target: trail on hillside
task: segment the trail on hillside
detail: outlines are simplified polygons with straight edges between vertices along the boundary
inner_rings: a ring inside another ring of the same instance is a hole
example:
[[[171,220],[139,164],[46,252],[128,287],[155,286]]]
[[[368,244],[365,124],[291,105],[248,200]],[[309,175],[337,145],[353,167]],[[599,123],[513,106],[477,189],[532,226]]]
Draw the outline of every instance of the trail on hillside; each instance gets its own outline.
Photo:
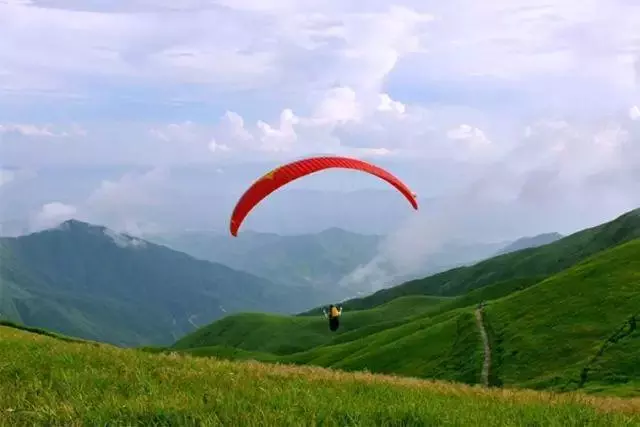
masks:
[[[482,371],[481,375],[483,386],[488,387],[489,385],[489,373],[491,361],[491,351],[488,336],[486,330],[484,326],[483,317],[483,306],[480,306],[475,312],[476,322],[482,338],[484,350],[484,358]]]
[[[592,367],[600,358],[604,354],[605,350],[614,345],[619,341],[633,334],[637,328],[637,322],[636,317],[640,316],[640,314],[636,313],[626,320],[623,325],[613,332],[611,336],[604,341],[597,353],[593,356],[582,370],[578,387],[583,388],[588,379],[588,375]]]

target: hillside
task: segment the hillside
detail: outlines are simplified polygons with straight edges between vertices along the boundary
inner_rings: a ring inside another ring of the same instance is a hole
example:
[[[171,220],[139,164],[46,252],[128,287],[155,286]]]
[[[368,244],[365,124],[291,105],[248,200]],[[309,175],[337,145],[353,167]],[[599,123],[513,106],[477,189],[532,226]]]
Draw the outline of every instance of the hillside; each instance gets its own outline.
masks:
[[[592,386],[623,384],[634,387],[640,395],[640,337],[635,325],[640,319],[640,239],[636,239],[585,261],[536,285],[491,303],[486,309],[486,318],[493,331],[495,342],[494,378],[496,382],[534,387],[549,387],[574,388],[588,383]],[[594,366],[590,361],[602,347],[604,358],[598,359]],[[603,347],[612,336],[617,339],[609,348]],[[583,374],[583,369],[589,365],[591,370]]]
[[[20,237],[0,239],[0,311],[3,317],[32,326],[43,327],[70,335],[124,345],[168,344],[202,324],[207,324],[229,313],[240,311],[263,311],[286,313],[306,308],[310,305],[309,292],[286,287],[244,272],[237,271],[222,265],[200,260],[162,246],[111,231],[105,228],[71,220],[56,228]]]
[[[335,426],[396,425],[455,425],[459,426],[520,425],[605,426],[640,425],[640,400],[586,397],[577,395],[565,396],[530,391],[504,392],[451,384],[361,373],[347,373],[311,367],[276,366],[250,362],[241,363],[174,355],[153,355],[130,349],[120,349],[103,344],[70,343],[54,338],[0,326],[0,360],[8,361],[0,366],[0,426],[37,425],[256,425],[290,426],[305,424]]]
[[[207,346],[216,346],[231,347],[243,350],[271,353],[281,355],[307,350],[319,345],[329,344],[338,336],[391,319],[399,321],[425,312],[448,300],[444,298],[421,296],[414,296],[397,299],[374,309],[349,313],[345,313],[345,321],[340,329],[335,333],[328,330],[326,320],[321,316],[297,317],[258,313],[243,313],[232,315],[199,329],[177,341],[172,347],[176,349],[186,349]]]
[[[468,291],[503,281],[533,277],[547,277],[557,273],[601,251],[617,246],[640,236],[640,208],[620,216],[607,223],[575,233],[550,244],[494,257],[478,263],[472,266],[453,269],[419,280],[414,280],[392,288],[382,290],[363,298],[353,299],[345,302],[344,306],[352,310],[370,308],[384,303],[401,296],[423,294],[441,296],[452,296],[461,295]]]
[[[150,240],[189,254],[197,258],[220,263],[235,269],[251,273],[278,283],[308,289],[315,289],[324,296],[318,303],[335,299],[340,299],[353,294],[335,286],[339,281],[357,267],[370,261],[377,252],[377,247],[382,237],[377,235],[366,235],[349,232],[335,227],[318,233],[283,236],[271,233],[243,232],[236,237],[208,232],[190,232],[152,235],[148,236]]]
[[[531,237],[525,237],[518,239],[499,251],[496,255],[499,255],[519,251],[524,249],[533,248],[549,244],[561,239],[563,236],[558,233],[546,233]]]
[[[398,265],[397,261],[393,261],[394,255],[384,248],[385,241],[381,242],[382,250],[371,261],[358,267],[342,279],[339,284],[353,292],[346,297],[349,298],[362,295],[368,295],[380,289],[403,283],[417,278],[421,278],[462,266],[469,265],[493,256],[497,251],[505,246],[504,242],[487,243],[453,240],[443,244],[436,250],[425,253],[419,262],[414,262],[412,267],[405,265]]]
[[[429,303],[414,296],[397,299],[373,309],[345,311],[342,322],[346,329],[328,339],[321,337],[321,318],[309,316],[292,316],[262,330],[261,339],[250,340],[241,318],[229,317],[225,328],[215,323],[184,338],[176,344],[175,349],[188,348],[192,354],[316,365],[347,370],[360,370],[450,380],[472,384],[480,383],[484,355],[478,326],[473,315],[480,301],[490,301],[484,311],[483,325],[489,334],[491,358],[490,383],[501,386],[547,388],[562,390],[582,389],[589,392],[640,395],[640,337],[636,325],[640,311],[640,238],[598,253],[557,274],[547,277],[506,280],[487,287],[473,290],[462,296]],[[286,334],[294,338],[299,350],[265,344],[278,341],[278,337]],[[404,301],[410,306],[392,314],[389,308]],[[375,319],[372,314],[386,310],[388,315]],[[251,330],[260,330],[261,325],[255,317]],[[233,336],[222,333],[221,329],[236,331]]]

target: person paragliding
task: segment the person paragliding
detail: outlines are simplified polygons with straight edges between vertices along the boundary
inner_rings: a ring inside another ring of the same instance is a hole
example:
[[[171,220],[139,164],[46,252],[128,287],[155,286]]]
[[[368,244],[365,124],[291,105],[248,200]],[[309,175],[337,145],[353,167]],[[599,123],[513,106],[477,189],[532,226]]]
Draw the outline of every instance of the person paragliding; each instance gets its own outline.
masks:
[[[342,307],[338,307],[332,304],[328,307],[328,310],[323,308],[323,312],[324,316],[328,319],[329,323],[329,329],[334,332],[339,328],[340,321],[339,320],[342,313]]]
[[[241,225],[249,213],[264,199],[272,193],[291,182],[298,179],[320,171],[337,168],[354,170],[370,174],[385,181],[401,193],[415,210],[418,210],[417,195],[395,176],[388,171],[380,167],[364,161],[352,158],[340,156],[318,156],[301,159],[282,165],[267,173],[252,184],[242,195],[237,202],[231,215],[229,229],[232,236],[236,237]],[[327,311],[323,307],[323,312],[328,320],[330,330],[335,331],[339,328],[342,309],[332,304]]]

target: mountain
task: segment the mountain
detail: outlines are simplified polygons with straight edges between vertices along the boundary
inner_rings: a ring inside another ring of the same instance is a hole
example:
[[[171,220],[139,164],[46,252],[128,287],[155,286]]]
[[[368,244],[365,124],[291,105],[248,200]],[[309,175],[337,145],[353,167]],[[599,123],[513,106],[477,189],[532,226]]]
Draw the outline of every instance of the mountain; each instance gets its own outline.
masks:
[[[105,228],[70,219],[56,228],[24,236],[0,239],[0,311],[3,317],[32,326],[44,327],[66,334],[123,345],[168,344],[197,327],[236,311],[264,311],[286,313],[308,308],[313,300],[312,292],[289,287],[219,264],[196,259],[186,254]]]
[[[144,236],[150,240],[189,254],[194,257],[224,264],[236,269],[251,273],[278,283],[314,289],[322,296],[320,303],[351,298],[355,295],[368,294],[379,289],[462,265],[466,265],[491,256],[506,245],[502,242],[489,243],[449,242],[438,251],[428,255],[417,269],[409,274],[396,266],[382,254],[379,248],[384,241],[384,236],[354,233],[338,228],[330,228],[318,233],[282,236],[277,234],[246,231],[235,237],[204,231],[190,231],[149,235]]]
[[[460,286],[455,274],[476,278],[476,282],[456,295],[405,295],[366,309],[345,309],[340,328],[335,334],[329,331],[325,319],[312,312],[305,316],[283,316],[260,314],[241,314],[230,316],[187,335],[175,343],[171,350],[197,355],[259,360],[270,362],[309,364],[351,371],[362,370],[477,384],[485,382],[484,361],[488,361],[486,379],[490,385],[560,390],[580,390],[592,393],[640,396],[640,331],[637,327],[640,315],[640,210],[635,210],[601,226],[585,230],[543,247],[524,250],[529,254],[523,258],[517,253],[499,256],[483,262],[482,275],[466,273],[467,267],[448,272],[451,285]],[[487,348],[480,338],[483,331],[487,337]],[[519,267],[524,270],[522,275],[513,274]]]
[[[318,233],[282,236],[274,233],[242,232],[236,237],[214,233],[197,231],[180,233],[148,235],[148,239],[205,260],[221,263],[235,269],[245,271],[278,283],[306,289],[314,289],[323,297],[320,303],[343,298],[352,294],[336,286],[341,279],[360,265],[369,262],[377,252],[377,247],[382,237],[377,235],[366,235],[350,232],[337,228],[331,228]]]
[[[391,251],[381,251],[368,263],[361,265],[342,279],[339,284],[351,292],[348,298],[352,298],[356,295],[367,295],[384,288],[390,288],[408,281],[428,276],[454,268],[472,264],[492,256],[501,248],[505,246],[505,242],[487,243],[479,243],[460,241],[449,241],[436,250],[423,255],[419,262],[412,262],[413,266],[399,265],[391,259],[396,257]]]
[[[441,296],[452,296],[461,295],[468,291],[499,282],[516,279],[523,279],[533,277],[547,277],[557,273],[599,252],[640,237],[640,208],[624,214],[607,223],[578,232],[546,245],[505,254],[482,261],[471,266],[457,268],[418,280],[414,280],[388,289],[384,289],[363,298],[346,301],[343,305],[350,309],[370,308],[384,303],[401,296],[422,294]]]
[[[553,232],[555,233],[546,233],[542,234],[532,237],[524,237],[517,240],[508,245],[497,253],[496,255],[504,254],[514,252],[525,249],[537,247],[552,243],[564,237],[561,234]]]

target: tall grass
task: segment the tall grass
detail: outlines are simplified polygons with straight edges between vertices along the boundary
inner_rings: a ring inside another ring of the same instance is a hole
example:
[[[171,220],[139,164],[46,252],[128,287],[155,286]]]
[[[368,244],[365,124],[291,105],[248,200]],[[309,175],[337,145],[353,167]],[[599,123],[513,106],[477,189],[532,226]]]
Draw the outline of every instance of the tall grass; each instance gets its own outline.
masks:
[[[567,426],[640,426],[640,399],[595,398],[575,394],[557,395],[542,392],[498,390],[366,373],[349,373],[308,366],[267,365],[251,361],[235,362],[173,354],[153,354],[131,349],[121,349],[110,346],[68,342],[7,327],[0,327],[0,426],[39,425],[173,425],[278,426],[318,425],[328,426],[417,425],[486,426],[490,425],[511,426],[538,425]]]

